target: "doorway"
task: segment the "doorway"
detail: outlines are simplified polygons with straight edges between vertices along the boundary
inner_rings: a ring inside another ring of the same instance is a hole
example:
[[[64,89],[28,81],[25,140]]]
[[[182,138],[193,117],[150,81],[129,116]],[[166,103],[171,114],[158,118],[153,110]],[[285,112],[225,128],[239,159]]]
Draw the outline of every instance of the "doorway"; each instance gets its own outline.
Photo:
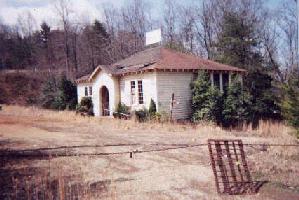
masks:
[[[100,91],[101,97],[101,104],[102,112],[102,116],[108,116],[110,115],[109,104],[109,92],[107,87],[105,86],[103,86]]]

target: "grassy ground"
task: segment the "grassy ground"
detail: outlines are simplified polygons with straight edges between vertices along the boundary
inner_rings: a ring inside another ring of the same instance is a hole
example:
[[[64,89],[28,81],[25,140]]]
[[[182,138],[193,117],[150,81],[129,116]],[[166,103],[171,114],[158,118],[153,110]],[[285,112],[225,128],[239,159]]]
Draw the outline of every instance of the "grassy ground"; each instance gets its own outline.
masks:
[[[139,154],[135,154],[130,159],[129,154],[104,156],[89,156],[55,157],[51,159],[10,159],[3,161],[0,167],[0,188],[2,188],[2,197],[6,196],[12,199],[27,199],[37,197],[41,199],[76,199],[76,195],[80,199],[264,199],[299,199],[299,147],[271,147],[261,152],[259,148],[245,147],[249,167],[255,180],[268,181],[256,195],[234,196],[221,196],[216,193],[213,174],[211,169],[207,146],[190,148]],[[186,143],[190,144],[205,143],[210,138],[242,139],[244,143],[269,143],[294,144],[299,143],[292,134],[292,129],[281,124],[266,122],[262,122],[258,130],[234,131],[225,131],[211,125],[190,125],[146,123],[139,124],[132,121],[127,121],[104,118],[90,118],[77,116],[72,112],[58,112],[42,110],[31,107],[5,106],[0,113],[0,139],[1,149],[25,149],[66,146],[78,146],[101,145],[106,147],[87,147],[70,149],[74,153],[85,153],[116,152],[140,150],[153,150],[163,146]],[[132,143],[139,144],[134,146],[125,146]],[[104,146],[110,144],[120,144],[115,146]],[[57,154],[66,149],[58,149]]]

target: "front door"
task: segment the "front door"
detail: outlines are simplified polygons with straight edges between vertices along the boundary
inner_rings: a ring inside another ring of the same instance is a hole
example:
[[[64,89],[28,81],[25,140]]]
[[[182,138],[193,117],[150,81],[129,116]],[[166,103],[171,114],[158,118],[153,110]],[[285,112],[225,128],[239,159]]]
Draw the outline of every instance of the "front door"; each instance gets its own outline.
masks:
[[[108,87],[103,86],[101,90],[102,104],[102,116],[108,116],[110,115],[109,106],[109,92],[107,88]]]

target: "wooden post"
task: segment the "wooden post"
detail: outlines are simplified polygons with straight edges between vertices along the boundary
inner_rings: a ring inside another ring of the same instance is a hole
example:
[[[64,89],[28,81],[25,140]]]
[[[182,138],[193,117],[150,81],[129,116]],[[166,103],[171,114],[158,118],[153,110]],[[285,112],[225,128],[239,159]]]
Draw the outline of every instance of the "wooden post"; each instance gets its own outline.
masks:
[[[211,72],[210,75],[210,79],[212,87],[214,87],[214,79],[213,72]]]
[[[174,93],[172,93],[171,101],[170,110],[170,120],[172,121],[173,108],[174,102]]]
[[[223,78],[222,73],[223,72],[219,73],[219,77],[220,81],[219,79],[220,83],[220,91],[223,92],[224,91],[223,88]]]

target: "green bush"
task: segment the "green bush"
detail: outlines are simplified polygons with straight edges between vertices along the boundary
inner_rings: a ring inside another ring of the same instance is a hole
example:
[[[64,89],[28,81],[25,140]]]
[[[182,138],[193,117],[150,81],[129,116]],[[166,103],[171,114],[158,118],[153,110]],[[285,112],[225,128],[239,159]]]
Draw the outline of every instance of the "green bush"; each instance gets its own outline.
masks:
[[[58,79],[52,76],[44,83],[42,90],[42,94],[41,98],[42,106],[43,108],[59,110],[69,109],[73,110],[76,109],[77,99],[77,92],[76,85],[74,85],[71,81],[67,80],[66,76],[62,76],[62,77]]]
[[[158,121],[163,123],[164,122],[169,122],[170,120],[170,116],[168,112],[163,111],[159,113],[157,111],[156,115],[157,116],[155,116]]]
[[[299,74],[298,77],[291,77],[289,81],[283,85],[283,96],[281,106],[284,119],[286,119],[288,123],[296,128],[297,128],[298,138],[299,136]]]
[[[136,109],[135,114],[137,121],[142,122],[146,122],[149,118],[149,111],[145,108],[141,110],[137,110]]]
[[[113,114],[114,117],[117,118],[123,118],[123,115],[121,114],[130,115],[129,108],[129,107],[125,105],[126,104],[120,102],[117,107],[115,112]]]
[[[223,118],[223,122],[222,122],[224,126],[235,126],[239,124],[239,123],[248,122],[250,121],[250,114],[251,100],[251,96],[248,92],[244,91],[242,87],[240,82],[236,81],[232,81],[232,83],[229,87],[228,89],[226,98],[224,100],[224,104],[222,114]]]
[[[158,112],[156,112],[154,118],[156,121],[161,122],[162,120],[161,121],[162,117],[162,114]]]
[[[129,114],[129,107],[127,106],[123,103],[119,103],[117,107],[116,112],[125,114]]]
[[[213,121],[219,123],[220,123],[222,118],[222,114],[223,96],[219,89],[211,86],[209,75],[207,72],[199,72],[198,77],[191,85],[192,95],[192,101],[193,115],[192,117],[193,121],[206,120]]]
[[[227,91],[223,93],[217,88],[212,86],[209,78],[209,74],[205,72],[200,72],[197,79],[193,82],[191,86],[192,90],[192,99],[193,115],[192,117],[193,121],[197,121],[204,120],[215,122],[219,125],[228,126],[235,126],[240,123],[247,122],[251,121],[252,115],[252,106],[251,95],[243,89],[241,83],[235,79],[236,80],[232,80],[232,84],[228,87]]]
[[[149,114],[151,119],[155,118],[156,112],[156,104],[153,99],[151,99],[149,107]]]
[[[76,85],[66,78],[66,76],[62,76],[59,82],[59,87],[60,95],[61,100],[64,105],[64,108],[72,110],[76,109],[77,101],[77,89]]]
[[[49,78],[48,79],[43,85],[42,89],[41,104],[43,108],[50,109],[58,109],[59,107],[59,103],[56,102],[58,101],[57,97],[59,97],[59,93],[57,80],[53,76]]]
[[[80,103],[77,107],[77,112],[81,113],[81,114],[90,116],[94,116],[93,107],[93,105],[91,97],[83,97],[80,102]]]

